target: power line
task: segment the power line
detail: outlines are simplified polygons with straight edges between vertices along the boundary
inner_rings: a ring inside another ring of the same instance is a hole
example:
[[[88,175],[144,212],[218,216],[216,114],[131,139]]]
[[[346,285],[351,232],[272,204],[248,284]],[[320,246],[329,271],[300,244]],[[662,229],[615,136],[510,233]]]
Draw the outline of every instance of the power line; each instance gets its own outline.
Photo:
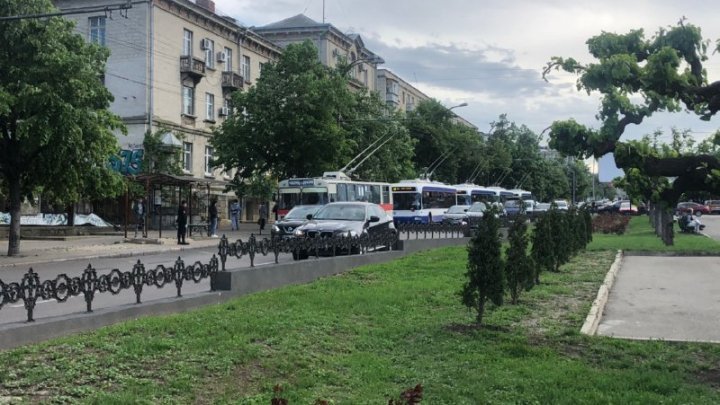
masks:
[[[134,5],[147,3],[147,0],[143,1],[135,1],[127,0],[127,2],[104,6],[83,7],[68,9],[50,13],[41,13],[0,17],[0,21],[16,21],[28,19],[36,19],[78,14],[86,14],[102,12],[109,13],[113,11],[120,11],[120,14],[127,19],[127,10],[131,8]]]

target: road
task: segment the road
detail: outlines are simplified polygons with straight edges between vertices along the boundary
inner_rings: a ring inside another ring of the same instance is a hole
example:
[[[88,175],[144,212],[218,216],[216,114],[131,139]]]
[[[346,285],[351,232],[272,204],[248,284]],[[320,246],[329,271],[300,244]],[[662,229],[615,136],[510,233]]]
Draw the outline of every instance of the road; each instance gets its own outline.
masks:
[[[123,258],[107,258],[93,259],[91,263],[87,260],[75,260],[59,262],[50,262],[34,264],[31,268],[39,274],[41,281],[54,278],[61,274],[65,274],[70,277],[79,276],[88,265],[92,264],[100,275],[109,273],[113,269],[118,269],[123,272],[131,270],[134,264],[138,262],[138,257],[127,257]],[[38,301],[34,315],[35,319],[85,312],[86,306],[83,294],[69,298],[67,302],[59,303],[55,300]],[[93,309],[135,304],[135,291],[131,288],[115,295],[108,292],[96,295],[93,301]],[[4,324],[27,321],[27,314],[22,301],[15,304],[7,304],[0,309],[0,324]],[[145,255],[139,258],[146,269],[153,269],[160,264],[172,267],[178,257],[178,252],[161,253]],[[144,286],[141,298],[144,303],[163,298],[175,297],[177,292],[174,283],[170,283],[161,288]],[[180,253],[186,265],[200,261],[207,264],[213,254],[217,253],[217,247],[188,249]],[[10,266],[0,266],[0,278],[4,283],[19,282],[28,269]],[[183,295],[210,291],[209,279],[205,279],[198,283],[184,281],[182,291]],[[250,265],[249,257],[245,256],[241,259],[229,256],[225,265],[227,269],[246,267]],[[272,253],[267,256],[256,255],[255,265],[260,266],[274,263],[274,256]],[[282,254],[278,257],[280,262],[292,261],[291,255]]]
[[[700,218],[701,223],[707,225],[703,233],[708,236],[716,240],[720,241],[720,215],[705,215]]]

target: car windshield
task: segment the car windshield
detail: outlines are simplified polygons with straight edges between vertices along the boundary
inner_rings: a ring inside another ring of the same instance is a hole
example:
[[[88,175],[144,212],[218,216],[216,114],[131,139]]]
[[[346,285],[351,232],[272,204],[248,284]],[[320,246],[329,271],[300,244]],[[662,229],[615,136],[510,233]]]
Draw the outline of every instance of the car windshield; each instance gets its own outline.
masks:
[[[314,214],[321,206],[297,206],[290,211],[285,217],[284,219],[293,220],[302,219],[306,219],[308,214]]]
[[[504,207],[507,208],[519,208],[520,204],[519,200],[509,200],[504,203]]]
[[[474,203],[468,210],[468,212],[483,212],[487,209],[486,205],[482,202],[476,202],[478,203]]]
[[[313,219],[322,220],[335,220],[358,221],[365,221],[365,207],[358,205],[347,205],[343,204],[341,205],[326,205],[313,216]]]
[[[460,214],[465,213],[465,212],[469,207],[470,206],[460,205],[456,205],[451,207],[450,207],[447,212],[447,213],[452,214]]]
[[[420,193],[393,193],[393,210],[418,210],[421,208],[420,203]]]
[[[550,204],[548,203],[540,203],[535,206],[535,210],[547,210],[550,208]]]

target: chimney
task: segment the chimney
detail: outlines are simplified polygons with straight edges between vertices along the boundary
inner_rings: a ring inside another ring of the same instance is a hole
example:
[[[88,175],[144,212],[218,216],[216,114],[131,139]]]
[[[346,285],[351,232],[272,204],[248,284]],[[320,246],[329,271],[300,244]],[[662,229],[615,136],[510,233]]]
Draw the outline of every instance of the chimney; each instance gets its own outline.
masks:
[[[215,2],[211,0],[196,0],[196,4],[201,7],[206,9],[213,13],[215,13]]]

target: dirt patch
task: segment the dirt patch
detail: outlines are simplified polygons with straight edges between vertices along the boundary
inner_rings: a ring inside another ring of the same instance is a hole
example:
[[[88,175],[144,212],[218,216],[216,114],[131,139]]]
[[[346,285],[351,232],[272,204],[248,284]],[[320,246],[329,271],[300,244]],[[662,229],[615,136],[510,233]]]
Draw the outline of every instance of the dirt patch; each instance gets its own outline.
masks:
[[[253,359],[245,363],[237,365],[228,376],[207,376],[206,381],[216,381],[213,383],[204,385],[197,390],[195,397],[195,404],[213,404],[218,402],[218,398],[224,397],[237,398],[241,398],[256,392],[266,379],[270,373],[262,365],[259,359]]]
[[[695,373],[695,377],[698,381],[702,383],[710,386],[716,389],[720,389],[720,369],[716,368],[712,368],[714,369],[701,370]]]

